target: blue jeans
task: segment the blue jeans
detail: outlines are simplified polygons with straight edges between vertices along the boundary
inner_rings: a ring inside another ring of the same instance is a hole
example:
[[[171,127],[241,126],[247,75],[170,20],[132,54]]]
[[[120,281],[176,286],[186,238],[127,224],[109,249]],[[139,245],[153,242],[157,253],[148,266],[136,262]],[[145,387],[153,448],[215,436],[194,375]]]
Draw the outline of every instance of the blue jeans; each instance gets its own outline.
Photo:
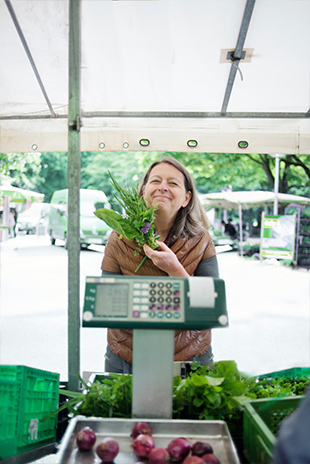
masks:
[[[113,353],[108,344],[107,349],[105,355],[105,372],[132,374],[132,365]],[[214,358],[211,345],[210,345],[206,353],[201,356],[195,356],[188,361],[196,361],[203,365],[207,365],[208,364],[212,365]]]

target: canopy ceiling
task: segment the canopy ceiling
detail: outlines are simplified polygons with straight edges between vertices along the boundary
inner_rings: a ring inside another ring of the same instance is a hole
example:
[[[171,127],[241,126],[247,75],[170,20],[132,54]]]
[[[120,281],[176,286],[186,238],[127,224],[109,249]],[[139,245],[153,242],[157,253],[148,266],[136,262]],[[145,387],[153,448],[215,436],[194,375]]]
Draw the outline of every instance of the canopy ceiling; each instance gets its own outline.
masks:
[[[124,150],[123,143],[130,150],[202,151],[236,153],[283,153],[310,154],[310,0],[81,0],[81,149],[93,151],[106,150]],[[0,151],[67,151],[69,15],[69,0],[0,0]],[[248,141],[248,148],[238,148],[239,141]],[[189,139],[198,141],[197,147],[188,147]],[[140,139],[149,139],[149,146],[140,146]]]

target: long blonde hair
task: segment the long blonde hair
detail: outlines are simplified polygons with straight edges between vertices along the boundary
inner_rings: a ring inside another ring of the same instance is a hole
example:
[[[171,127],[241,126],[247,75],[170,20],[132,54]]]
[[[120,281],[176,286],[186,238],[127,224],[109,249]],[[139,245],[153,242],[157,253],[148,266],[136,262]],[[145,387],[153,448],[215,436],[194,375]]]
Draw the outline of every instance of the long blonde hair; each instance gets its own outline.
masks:
[[[193,179],[185,167],[181,163],[171,156],[167,156],[153,163],[145,174],[139,186],[139,196],[141,197],[143,193],[143,188],[148,181],[152,169],[159,164],[164,163],[170,164],[179,170],[184,175],[184,184],[186,192],[191,192],[191,197],[189,202],[186,207],[181,207],[178,212],[171,231],[168,238],[167,244],[171,245],[180,237],[191,237],[202,234],[205,229],[209,229],[210,224],[203,208],[199,200]]]

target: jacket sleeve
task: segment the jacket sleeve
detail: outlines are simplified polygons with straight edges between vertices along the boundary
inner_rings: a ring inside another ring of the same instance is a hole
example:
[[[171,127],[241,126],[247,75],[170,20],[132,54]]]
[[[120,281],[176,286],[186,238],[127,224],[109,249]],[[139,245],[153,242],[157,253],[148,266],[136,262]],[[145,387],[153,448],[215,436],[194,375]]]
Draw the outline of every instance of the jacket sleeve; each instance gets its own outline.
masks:
[[[198,265],[194,274],[196,276],[217,277],[215,278],[219,277],[219,273],[217,257],[216,255],[212,257],[203,261]]]
[[[117,246],[117,242],[115,241],[119,240],[117,233],[114,230],[111,234],[105,247],[104,257],[102,263],[101,267],[102,271],[106,271],[110,273],[118,274],[122,274],[120,267],[120,266],[116,258],[115,249]]]

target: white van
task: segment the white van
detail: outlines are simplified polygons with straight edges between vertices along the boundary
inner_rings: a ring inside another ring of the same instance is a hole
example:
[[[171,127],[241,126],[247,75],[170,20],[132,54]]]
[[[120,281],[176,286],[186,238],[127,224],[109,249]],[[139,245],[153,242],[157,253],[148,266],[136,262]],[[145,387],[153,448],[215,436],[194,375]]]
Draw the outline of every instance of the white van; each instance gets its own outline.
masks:
[[[82,248],[86,248],[92,244],[105,245],[112,230],[105,222],[97,218],[94,213],[97,209],[104,208],[111,209],[110,205],[104,192],[99,190],[84,189],[80,189],[80,243]],[[67,249],[68,222],[67,213],[68,193],[68,189],[62,189],[54,192],[51,199],[51,205],[49,217],[49,232],[51,243],[54,246],[57,239],[63,240]]]
[[[48,221],[50,208],[50,204],[46,203],[35,203],[37,202],[31,204],[29,208],[22,212],[18,214],[17,221],[17,228],[16,226],[18,232],[24,232],[27,234],[33,234],[38,233],[40,228],[42,227],[46,234],[47,233],[48,225]]]

